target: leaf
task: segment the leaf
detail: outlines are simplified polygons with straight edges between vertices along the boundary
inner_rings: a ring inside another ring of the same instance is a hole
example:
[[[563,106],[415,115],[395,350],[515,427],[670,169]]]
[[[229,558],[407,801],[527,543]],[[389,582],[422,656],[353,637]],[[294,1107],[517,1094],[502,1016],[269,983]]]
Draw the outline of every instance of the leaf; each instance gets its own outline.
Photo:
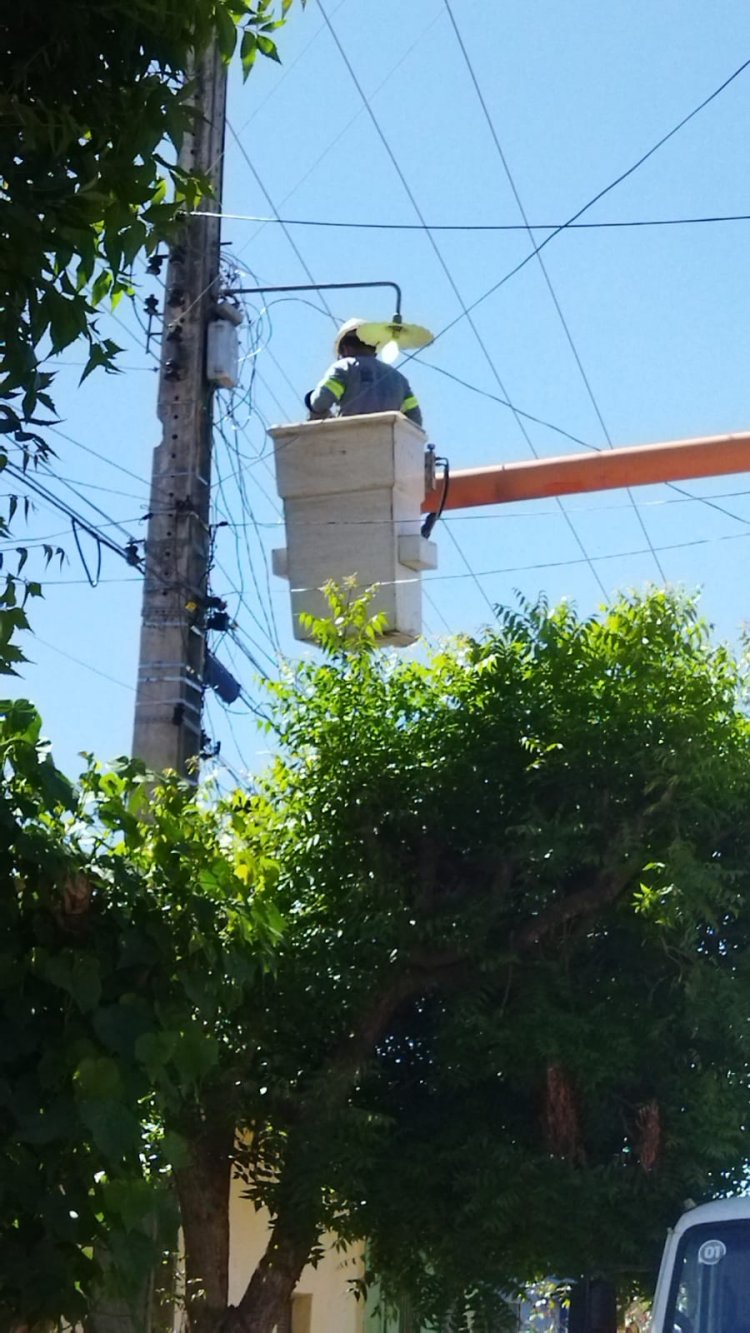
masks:
[[[184,1167],[189,1163],[190,1157],[189,1145],[181,1135],[173,1131],[166,1131],[163,1136],[160,1145],[161,1152],[164,1159],[174,1170]]]
[[[122,1085],[117,1063],[109,1057],[90,1057],[83,1060],[77,1068],[74,1078],[77,1094],[84,1098],[108,1098],[117,1097],[121,1091]]]
[[[215,1038],[194,1025],[186,1031],[180,1034],[173,1056],[173,1061],[183,1086],[189,1086],[205,1077],[216,1065],[218,1058],[218,1045]]]
[[[258,50],[258,43],[256,35],[250,30],[246,28],[242,37],[240,51],[243,74],[243,79],[247,78],[255,62]]]
[[[118,1003],[100,1007],[96,1010],[93,1020],[94,1029],[102,1042],[120,1057],[128,1059],[134,1057],[137,1041],[147,1032],[150,1022],[148,1009],[145,1003],[123,1000]]]
[[[72,997],[81,1012],[89,1012],[96,1008],[101,995],[101,977],[99,960],[92,955],[75,953],[70,949],[58,954],[50,955],[40,955],[38,967],[41,976],[53,986],[66,992]]]
[[[259,34],[257,37],[257,45],[262,54],[280,64],[281,62],[277,47],[273,40],[265,36]]]
[[[115,355],[122,350],[106,340],[102,343],[96,342],[92,345],[90,353],[79,381],[80,385],[95,369],[103,367],[107,373],[120,373],[114,361]]]
[[[104,1181],[102,1188],[104,1206],[115,1215],[122,1224],[125,1231],[129,1232],[141,1227],[147,1220],[152,1222],[155,1205],[155,1191],[153,1186],[148,1180],[138,1179],[117,1179]]]
[[[78,1105],[79,1114],[84,1124],[89,1130],[98,1149],[114,1164],[137,1152],[141,1142],[141,1131],[139,1121],[132,1111],[120,1101],[112,1098],[98,1096],[90,1099],[82,1099]]]
[[[223,6],[219,5],[215,12],[217,28],[217,38],[220,52],[225,64],[230,61],[235,49],[237,38],[237,28],[231,16]]]
[[[103,269],[98,275],[93,284],[92,289],[91,298],[94,305],[99,305],[109,292],[113,283],[113,273],[107,269]]]
[[[148,1032],[138,1037],[135,1042],[135,1057],[147,1070],[152,1076],[156,1077],[163,1066],[167,1064],[171,1059],[178,1041],[178,1034],[168,1031]]]

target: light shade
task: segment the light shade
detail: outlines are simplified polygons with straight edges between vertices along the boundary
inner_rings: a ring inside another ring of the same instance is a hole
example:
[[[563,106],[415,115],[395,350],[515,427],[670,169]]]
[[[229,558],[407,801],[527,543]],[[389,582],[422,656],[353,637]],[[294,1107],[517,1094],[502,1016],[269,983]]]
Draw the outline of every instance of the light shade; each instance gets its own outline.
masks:
[[[397,354],[403,351],[416,349],[426,346],[433,341],[433,335],[427,328],[414,324],[402,322],[397,318],[390,322],[369,321],[361,324],[357,330],[357,336],[364,342],[376,348],[380,355],[388,346],[391,359],[395,360],[390,344],[396,343]]]

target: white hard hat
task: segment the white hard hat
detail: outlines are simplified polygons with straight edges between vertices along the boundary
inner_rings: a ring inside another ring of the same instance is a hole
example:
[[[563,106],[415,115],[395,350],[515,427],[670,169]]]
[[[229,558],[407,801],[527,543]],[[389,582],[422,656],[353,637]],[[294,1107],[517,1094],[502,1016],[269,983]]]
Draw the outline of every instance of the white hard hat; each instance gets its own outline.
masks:
[[[340,343],[347,335],[357,334],[358,330],[369,323],[364,318],[358,317],[352,317],[340,326],[336,335],[334,343],[334,353],[338,355]]]
[[[364,344],[380,352],[390,344],[396,348],[396,353],[410,349],[418,349],[427,345],[433,341],[433,334],[422,326],[404,323],[398,314],[391,323],[366,320],[357,317],[347,320],[338,330],[334,344],[334,352],[338,357],[341,340],[347,335],[356,334]]]

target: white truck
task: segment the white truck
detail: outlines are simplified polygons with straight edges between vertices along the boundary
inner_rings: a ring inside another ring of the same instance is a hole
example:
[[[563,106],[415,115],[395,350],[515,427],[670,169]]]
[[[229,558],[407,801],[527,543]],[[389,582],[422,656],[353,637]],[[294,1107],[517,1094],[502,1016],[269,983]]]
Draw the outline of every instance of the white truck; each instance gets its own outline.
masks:
[[[745,1196],[714,1201],[688,1210],[668,1235],[662,1259],[652,1312],[651,1333],[750,1333],[750,1197]]]

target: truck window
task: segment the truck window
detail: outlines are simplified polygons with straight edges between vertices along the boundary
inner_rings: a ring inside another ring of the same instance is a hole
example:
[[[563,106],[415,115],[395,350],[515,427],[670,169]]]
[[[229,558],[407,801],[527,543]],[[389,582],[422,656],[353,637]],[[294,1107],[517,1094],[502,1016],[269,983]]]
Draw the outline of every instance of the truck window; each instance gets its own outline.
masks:
[[[679,1244],[663,1333],[750,1333],[750,1221],[740,1220],[694,1226],[686,1231]]]

